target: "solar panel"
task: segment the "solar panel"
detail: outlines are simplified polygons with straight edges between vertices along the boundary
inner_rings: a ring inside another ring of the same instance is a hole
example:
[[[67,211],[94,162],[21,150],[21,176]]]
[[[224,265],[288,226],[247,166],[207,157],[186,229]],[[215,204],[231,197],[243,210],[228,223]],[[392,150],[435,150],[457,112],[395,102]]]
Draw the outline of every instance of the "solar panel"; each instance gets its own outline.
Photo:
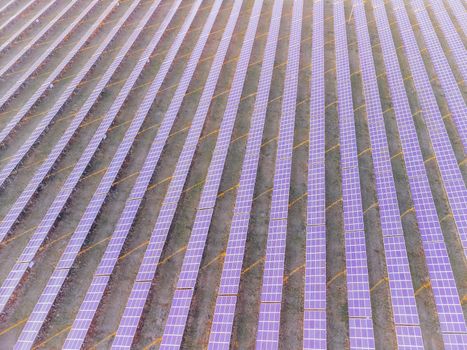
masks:
[[[0,9],[0,12],[2,12],[7,9],[10,5],[16,1],[17,0],[11,0],[9,1],[3,5]]]
[[[345,250],[346,261],[349,326],[350,348],[356,348],[369,349],[374,348],[374,340],[367,260],[359,173],[351,86],[349,60],[347,46],[346,22],[343,1],[339,0],[334,3],[334,30],[335,40],[338,108],[340,140],[343,208],[344,216]]]
[[[443,333],[443,338],[445,346],[445,349],[461,349],[465,348],[465,344],[467,344],[467,335],[464,333],[461,334],[457,333]]]
[[[457,65],[457,67],[461,73],[464,81],[467,81],[467,66],[465,63],[465,57],[467,56],[467,52],[464,45],[451,20],[441,0],[430,0],[430,4],[442,31],[445,39],[451,51],[453,57]]]
[[[203,254],[222,175],[236,118],[245,79],[263,2],[262,0],[256,0],[253,6],[233,80],[220,128],[217,141],[201,196],[192,231],[177,284],[176,294],[187,289],[192,291],[182,308],[178,304],[178,300],[174,297],[165,328],[160,349],[180,347],[191,302],[192,294],[194,290]]]
[[[29,2],[25,4],[18,10],[13,14],[8,17],[0,26],[0,32],[14,20],[19,16],[22,15],[23,11],[25,11],[28,7],[34,3],[34,0],[30,0]]]
[[[85,103],[72,121],[60,140],[49,154],[46,160],[35,174],[26,188],[9,211],[0,224],[0,242],[5,237],[31,198],[46,175],[69,141],[91,107],[123,58],[124,54],[114,61],[108,69]],[[97,49],[83,67],[68,85],[46,115],[16,153],[12,156],[7,164],[0,170],[0,187],[21,161],[32,147],[70,96],[78,85],[89,71],[112,40],[123,24],[140,2],[135,0],[120,19],[113,29],[103,40]],[[103,15],[96,23],[96,28],[104,17]],[[86,34],[82,40],[86,41]],[[92,31],[87,31],[90,36]],[[130,43],[134,42],[135,38],[132,39]],[[126,50],[127,52],[131,43]]]
[[[452,118],[455,124],[464,148],[465,153],[467,153],[467,124],[465,121],[467,114],[467,107],[457,82],[451,70],[447,59],[444,53],[424,5],[423,1],[419,0],[411,0],[410,3],[416,18],[427,49],[439,81],[444,92],[444,96],[446,100],[450,110]],[[464,79],[467,75],[467,66],[464,61],[467,55],[465,48],[459,40],[459,46],[452,51],[453,56],[455,59],[458,53],[461,64],[460,67],[465,74]],[[452,34],[457,34],[453,32],[446,40],[449,45],[456,38]],[[437,16],[441,15],[441,9],[434,7],[434,13],[440,12]],[[446,28],[446,23],[441,22],[441,29]]]
[[[303,349],[327,349],[326,338],[326,310],[316,310],[304,309],[304,325],[307,325],[304,327],[303,340]]]
[[[105,10],[87,31],[83,35],[78,42],[68,53],[66,56],[28,100],[10,120],[6,126],[0,131],[0,143],[2,143],[5,139],[49,87],[52,82],[57,78],[62,71],[91,36],[96,29],[101,25],[101,23],[118,3],[118,1],[113,1]],[[22,158],[21,154],[32,146],[46,128],[52,119],[74,90],[73,84],[77,81],[81,80],[90,68],[86,66],[78,74],[70,83],[51,109],[36,128],[28,139],[22,146],[18,152],[13,158],[2,170],[0,174],[0,187],[6,178],[13,170]],[[16,88],[20,86],[24,81],[19,78],[10,90],[12,95],[16,92]],[[1,101],[6,101],[9,93],[3,96]],[[34,63],[28,71],[33,72],[32,67],[35,66]],[[25,80],[30,75],[24,74]]]
[[[177,7],[172,7],[170,12],[169,12],[140,57],[119,93],[103,119],[101,123],[75,166],[57,195],[26,246],[9,276],[0,289],[0,310],[3,310],[14,289],[21,279],[22,275],[13,272],[18,269],[22,269],[22,264],[29,264],[33,259],[54,223],[74,189],[102,140],[105,136],[108,130],[144,67],[151,54],[161,38],[171,19],[174,15]]]
[[[309,309],[314,310],[326,310],[326,227],[322,225],[317,226],[307,226],[306,266],[305,279],[305,289],[304,306],[305,310]],[[310,328],[305,325],[305,328]]]
[[[79,23],[98,2],[98,0],[94,0],[80,12],[76,19],[71,22],[61,33],[31,65],[29,65],[27,69],[20,77],[16,78],[12,85],[0,98],[0,108],[6,103],[8,99],[14,95],[17,90],[26,80],[44,61],[49,55],[60,43]],[[0,68],[0,76],[3,76],[47,31],[54,24],[77,2],[77,0],[73,0],[55,17],[50,21],[48,25],[38,32],[36,36],[32,39],[7,63]],[[4,131],[2,129],[0,140],[2,143],[6,135],[3,137]],[[51,83],[41,85],[41,88],[44,89],[43,85],[47,88]],[[116,0],[108,6],[112,7],[116,4]],[[12,123],[10,122],[4,129]],[[106,13],[107,9],[103,12]],[[43,93],[41,92],[39,96]]]
[[[356,26],[365,96],[369,96],[365,100],[369,112],[367,116],[372,150],[377,194],[383,239],[389,282],[389,286],[395,326],[411,325],[418,329],[419,321],[407,254],[406,250],[395,185],[391,169],[389,149],[387,143],[386,134],[377,83],[370,40],[364,6],[360,0],[354,0],[353,12]],[[381,36],[381,45],[386,45],[388,40],[393,42],[390,36]],[[394,107],[398,107],[400,92],[393,97]],[[423,347],[423,342],[421,338],[416,346]],[[396,55],[384,58],[397,60]],[[409,105],[407,115],[411,116]],[[392,69],[387,75],[393,74]],[[377,23],[380,17],[376,17]],[[403,90],[403,80],[401,80],[402,86]]]
[[[371,318],[355,318],[350,317],[349,320],[349,331],[350,345],[350,349],[375,349],[375,343],[373,331],[373,327]]]
[[[229,349],[230,345],[231,331],[234,318],[236,302],[237,297],[232,295],[230,296],[218,295],[215,308],[212,324],[208,348],[211,350],[216,349]]]
[[[406,116],[400,126],[401,140],[405,143],[412,145],[408,152],[404,153],[414,205],[425,254],[433,292],[444,339],[448,341],[454,340],[446,333],[457,332],[465,335],[467,331],[452,270],[447,253],[437,213],[420,150],[415,147],[418,141],[411,117]],[[463,215],[467,215],[465,208],[466,189],[462,179],[447,133],[425,70],[407,14],[404,7],[400,7],[401,3],[393,1],[394,12],[399,28],[419,100],[437,159],[440,171],[464,248],[464,254],[467,252],[461,229],[466,221],[462,219]]]
[[[165,58],[155,78],[148,89],[145,96],[139,107],[137,112],[125,134],[123,139],[114,155],[112,160],[99,184],[80,221],[54,270],[58,271],[63,270],[67,272],[70,270],[76,257],[79,252],[106,197],[116,177],[153,102],[158,91],[164,80],[194,18],[197,10],[203,0],[199,0],[192,7],[195,11],[190,12]],[[34,309],[26,324],[33,322],[43,323],[49,310],[51,308],[60,288],[59,287],[54,295],[49,294],[49,302],[38,309]],[[31,346],[39,330],[35,332],[22,333],[19,338],[17,345],[26,344],[25,346]],[[173,4],[172,10],[176,10],[181,1]],[[38,319],[40,321],[32,321]]]
[[[465,36],[467,36],[467,13],[465,9],[465,8],[460,0],[448,0],[447,3],[451,9],[451,10],[457,21],[457,23],[462,30]]]
[[[413,31],[411,30],[402,31],[401,35],[418,97],[422,108],[425,123],[429,132],[431,141],[443,182],[443,183],[464,250],[464,253],[467,257],[467,210],[465,202],[467,195],[467,190],[449,139],[439,108],[437,107],[436,98],[431,88],[428,76],[423,64],[423,61],[417,46]],[[407,28],[410,24],[405,8],[400,7],[394,11],[399,28]],[[398,1],[393,3],[394,9],[401,5]]]
[[[193,75],[219,10],[222,3],[220,0],[213,6],[184,71],[165,117],[154,140],[135,183],[107,247],[101,260],[88,291],[65,342],[65,349],[80,349],[96,312],[108,282],[102,283],[98,277],[110,276],[116,263],[124,243],[132,225],[141,202],[148,187],[151,178],[159,159],[173,124],[180,109],[181,104]]]
[[[255,103],[251,120],[250,128],[240,179],[229,236],[223,268],[210,335],[208,347],[210,350],[219,349],[229,349],[233,321],[243,259],[246,238],[255,183],[268,100],[272,76],[283,4],[283,0],[275,0],[273,7],[267,41],[265,48]]]
[[[426,349],[423,345],[422,333],[420,327],[416,327],[408,325],[407,326],[399,325],[395,327],[398,345],[398,349],[404,350],[419,349]]]
[[[134,285],[143,282],[149,282],[153,280],[164,244],[175,214],[178,202],[182,193],[184,186],[204,124],[223,64],[242,5],[242,0],[236,0],[234,4],[214,59],[187,137],[166,194],[141,264]],[[124,313],[112,345],[112,349],[130,348],[135,333],[138,326],[145,300],[143,300],[136,311],[139,316],[130,318]],[[187,293],[191,290],[184,290],[179,292],[173,300],[177,300],[177,310],[187,304]],[[174,329],[178,327],[177,322],[183,322],[183,317],[176,314],[174,322]],[[133,302],[131,295],[127,302],[126,310]],[[177,337],[173,334],[168,340],[176,342]],[[148,294],[150,283],[145,284]],[[169,320],[166,327],[170,327]]]
[[[15,350],[25,350],[31,348],[34,340],[39,332],[46,317],[49,309],[65,280],[69,270],[64,270],[56,269],[52,274],[44,290],[35,306],[31,315],[25,325],[17,342],[14,347]]]
[[[313,29],[311,60],[310,114],[309,148],[308,159],[307,222],[305,280],[304,310],[303,323],[303,349],[326,349],[326,219],[325,178],[325,105],[324,60],[324,4],[323,0],[316,0],[313,6]]]
[[[384,6],[380,0],[374,0],[375,16],[382,49],[384,54],[384,58],[389,86],[391,93],[401,141],[410,185],[413,186],[414,179],[423,177],[427,180],[420,148],[416,146],[418,142],[415,126],[413,122],[407,97],[403,94],[404,88],[403,78],[399,67],[394,44],[392,40],[388,19],[384,10]],[[391,259],[398,261],[402,259],[406,259],[405,254],[401,258],[401,252],[405,250],[403,238],[399,236],[384,237],[384,242],[388,261]],[[433,205],[433,201],[427,195],[423,202],[415,201],[415,205],[417,216],[419,212],[418,205]],[[394,269],[400,275],[407,275],[406,280],[410,281],[410,271],[406,268],[402,269],[396,265]],[[390,267],[388,262],[388,271],[390,278],[390,284],[397,284],[401,282],[396,279],[392,280],[391,275]],[[402,321],[398,322],[396,317],[396,323],[403,324],[414,324],[409,321]],[[411,191],[416,194],[416,187]],[[414,292],[409,293],[409,288],[407,288],[407,294],[411,294]],[[415,331],[413,327],[409,327],[413,332]],[[415,199],[417,194],[412,197]],[[398,342],[400,343],[398,334]]]
[[[0,46],[0,52],[2,51],[8,46],[26,30],[31,24],[36,23],[36,20],[48,9],[58,0],[52,0],[52,1],[45,5],[40,7],[40,8],[36,14],[32,17],[25,23],[14,33],[10,35],[6,39]]]
[[[270,216],[261,294],[261,302],[256,341],[256,349],[277,349],[279,334],[285,252],[291,169],[294,133],[296,104],[300,55],[303,1],[295,0],[293,6],[293,10],[289,41],[288,58],[284,86],[277,153],[276,158]]]
[[[280,303],[267,303],[261,302],[260,307],[258,326],[256,341],[256,350],[273,350],[278,348],[281,305]]]

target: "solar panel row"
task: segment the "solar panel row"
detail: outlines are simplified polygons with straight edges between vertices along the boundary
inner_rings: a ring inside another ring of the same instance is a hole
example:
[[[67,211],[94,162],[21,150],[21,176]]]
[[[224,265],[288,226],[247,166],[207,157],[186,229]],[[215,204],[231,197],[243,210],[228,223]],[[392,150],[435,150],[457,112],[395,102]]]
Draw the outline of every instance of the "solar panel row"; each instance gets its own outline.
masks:
[[[192,231],[177,284],[176,289],[162,339],[160,349],[180,348],[195,286],[203,254],[215,204],[235,122],[252,49],[261,12],[263,0],[255,0],[250,16],[242,47],[230,91],[220,128],[217,141],[210,164],[198,207]],[[178,297],[184,298],[183,303]],[[185,291],[190,289],[191,293]]]
[[[0,25],[0,31],[2,30],[18,17],[23,14],[23,10],[24,12],[28,7],[34,3],[34,0],[31,0],[25,4],[17,11],[13,14],[8,17],[7,20]]]
[[[359,171],[351,85],[344,2],[340,0],[334,3],[334,31],[335,39],[338,110],[339,121],[342,183],[342,190],[347,281],[350,348],[358,348],[373,349],[375,345],[373,330],[367,259]]]
[[[421,334],[419,319],[405,243],[404,236],[391,164],[385,128],[373,58],[364,5],[361,0],[353,0],[353,11],[356,27],[361,69],[364,88],[368,124],[370,135],[377,194],[386,263],[389,280],[389,288],[395,327],[409,326],[413,327],[413,333]],[[409,347],[405,347],[407,335],[396,331],[398,349],[424,349],[422,337],[414,337]],[[390,36],[380,36],[380,45],[385,45],[388,40],[392,42]],[[392,101],[395,108],[398,103],[397,95]],[[411,115],[409,107],[407,115]],[[394,71],[388,71],[388,76]]]
[[[93,0],[59,35],[23,73],[20,77],[16,78],[12,86],[8,88],[8,90],[4,92],[0,98],[0,108],[15,94],[17,90],[45,60],[50,54],[60,43],[79,23],[98,2],[97,0]],[[15,63],[19,61],[24,54],[47,32],[50,27],[58,21],[78,0],[73,0],[52,20],[50,21],[48,25],[38,32],[36,36],[32,39],[23,47],[20,50],[11,60],[0,68],[0,76],[3,76]],[[4,137],[1,137],[0,140],[3,141]],[[48,87],[50,83],[45,86]]]
[[[15,289],[54,223],[90,161],[129,93],[135,83],[143,68],[163,34],[175,12],[174,9],[156,32],[136,64],[125,83],[115,101],[99,126],[78,162],[68,177],[65,183],[36,230],[0,289],[0,310],[3,310]],[[77,118],[83,119],[91,107],[94,99],[99,95],[98,90],[104,87],[118,64],[113,67],[109,67],[98,84],[93,92],[77,114]],[[52,166],[54,161],[51,152],[50,156],[40,169],[36,173],[37,177],[36,180],[40,183],[39,177],[45,177],[47,172]],[[131,41],[134,41],[137,32],[134,32],[120,51],[118,61],[122,59],[124,55],[124,51],[128,51],[131,46]],[[64,138],[70,136],[64,135],[54,149],[54,157],[58,157],[61,148],[65,146]],[[153,11],[159,5],[160,1],[158,0],[148,10],[148,14]],[[26,200],[28,194],[20,197]],[[143,16],[146,21],[151,16]],[[76,126],[80,125],[78,120]],[[136,31],[141,31],[141,27]],[[1,226],[2,229],[7,226]]]
[[[16,1],[17,0],[10,0],[4,4],[0,9],[0,13],[1,12],[5,11],[8,7]]]
[[[15,154],[10,157],[8,163],[0,170],[0,188],[7,178],[26,155],[49,125],[82,80],[90,70],[113,39],[123,24],[139,3],[139,0],[131,4],[112,30],[103,39],[99,46],[82,68],[65,88],[62,93],[37,126]],[[9,211],[0,224],[0,242],[4,238],[36,190],[46,173],[42,171],[40,176],[32,179],[25,190]],[[62,150],[80,124],[73,120],[69,127],[73,131],[65,130],[67,141],[60,140],[62,144],[60,150]],[[91,94],[96,101],[98,94],[98,85]],[[82,120],[85,114],[78,114],[75,118]],[[105,19],[104,14],[96,24],[98,27],[100,20]],[[56,160],[60,153],[55,155],[54,161]],[[47,158],[54,155],[52,151]],[[86,41],[87,37],[85,35],[82,40]],[[48,172],[53,162],[47,170]],[[87,31],[91,35],[91,31]]]
[[[41,221],[15,265],[2,285],[0,289],[0,310],[3,310],[19,282],[48,234],[79,180],[99,146],[120,109],[126,99],[154,49],[160,40],[176,11],[179,5],[174,5],[169,12],[140,57],[119,93],[100,124],[77,163],[64,183],[54,201]],[[83,108],[80,112],[87,113]]]
[[[431,22],[423,1],[419,0],[411,0],[410,3],[418,23],[427,49],[431,57],[431,61],[433,65],[444,93],[444,95],[450,110],[452,118],[457,128],[465,153],[467,153],[467,124],[465,121],[467,114],[467,107],[462,95],[458,84],[451,70],[447,59]],[[460,65],[465,68],[467,65],[465,63],[466,51],[464,47],[463,54],[463,64]],[[452,52],[455,58],[455,53],[457,50]]]
[[[445,39],[450,49],[454,59],[457,65],[457,69],[461,72],[464,81],[467,81],[467,64],[465,64],[465,59],[467,56],[467,51],[448,14],[441,0],[430,0],[430,4],[442,31]]]
[[[157,93],[165,78],[194,18],[196,11],[193,11],[186,19],[184,24],[181,29],[159,69],[158,73],[148,89],[144,98],[139,107],[136,115],[126,132],[123,139],[118,148],[100,183],[86,209],[65,250],[56,266],[54,273],[59,273],[61,277],[58,279],[51,278],[49,282],[25,325],[16,345],[16,349],[29,348],[32,346],[37,335],[68,273],[94,222],[115,179],[154,100]],[[193,4],[196,10],[200,6],[201,0]],[[51,284],[53,285],[53,292],[47,291]],[[174,3],[175,10],[181,1]]]
[[[404,153],[407,170],[416,214],[423,245],[440,324],[446,349],[458,349],[461,343],[467,344],[467,330],[452,270],[446,248],[437,213],[420,150],[415,147],[418,142],[416,131],[412,125],[412,117],[405,114],[404,123],[399,126],[402,141],[408,145],[412,145]],[[420,103],[424,114],[425,120],[439,164],[440,170],[444,180],[443,172],[451,170],[442,168],[452,155],[452,150],[438,109],[435,101],[435,97],[429,85],[427,74],[420,64],[421,57],[416,45],[415,38],[409,24],[407,14],[403,8],[396,6],[400,5],[393,2],[397,21],[404,45]],[[453,173],[447,177],[453,179],[458,171],[457,163],[450,168]],[[444,160],[439,158],[439,153],[447,156]],[[461,205],[465,205],[465,195],[463,200],[459,201]],[[440,128],[434,129],[435,125]]]
[[[183,100],[200,58],[221,5],[223,1],[218,1],[213,6],[184,71],[170,105],[149,151],[121,215],[110,241],[95,273],[94,277],[66,340],[64,349],[80,349],[94,317],[120,253],[135,218],[163,149],[181,106]]]
[[[467,11],[466,11],[464,6],[461,1],[462,0],[448,0],[447,3],[456,19],[458,24],[462,30],[465,36],[467,36]]]
[[[277,153],[276,158],[275,171],[269,222],[265,262],[261,293],[261,301],[256,342],[256,349],[278,349],[284,266],[289,198],[293,146],[297,92],[298,88],[298,77],[300,58],[303,0],[294,0],[290,32],[287,65],[285,75]]]
[[[325,92],[324,69],[324,0],[315,0],[313,7],[313,14],[310,101],[310,120],[309,143],[308,172],[307,207],[306,255],[305,278],[303,337],[303,349],[326,349],[326,233],[325,202]]]
[[[151,286],[168,232],[172,223],[175,213],[193,158],[204,124],[215,89],[242,5],[242,0],[236,0],[234,4],[214,59],[193,120],[181,154],[179,158],[161,209],[160,209],[156,223],[146,250],[130,295],[128,300],[118,329],[112,345],[112,349],[126,349],[130,348]],[[179,292],[173,297],[180,302],[180,307],[185,307],[191,297],[191,290],[184,290]]]
[[[399,1],[393,1],[394,11],[399,28],[416,89],[417,95],[421,105],[425,123],[429,132],[432,145],[443,181],[444,188],[446,192],[452,212],[464,250],[464,253],[467,257],[467,204],[465,200],[467,197],[467,190],[449,139],[444,122],[439,109],[437,105],[436,98],[431,87],[427,73],[424,68],[423,61],[417,46],[413,31],[411,29],[407,13]]]
[[[39,21],[41,20],[37,19],[50,8],[57,0],[52,0],[52,1],[45,5],[40,8],[38,12],[25,23],[13,34],[9,35],[6,39],[0,46],[0,52],[1,52],[8,46],[26,30],[31,24],[36,23],[37,23],[36,20]]]
[[[39,99],[57,77],[91,36],[101,23],[119,2],[115,0],[107,7],[99,17],[67,54],[66,56],[34,93],[22,106],[16,114],[11,118],[6,126],[0,131],[0,144],[4,141],[10,133]],[[40,64],[41,59],[38,59],[23,76],[24,80],[21,78],[15,82],[7,94],[3,96],[1,105],[16,92],[16,89],[29,77],[28,71],[32,73]],[[0,184],[5,180],[5,176],[8,176],[17,164],[14,159],[5,166],[5,171],[1,173]],[[56,111],[51,110],[40,125],[37,130],[45,129],[49,122],[56,113]],[[73,88],[69,91],[65,90],[56,103],[55,108],[61,103],[63,105],[67,101],[65,97],[67,93],[71,94]],[[28,141],[38,137],[42,132],[36,131],[37,135],[33,133]],[[65,89],[69,89],[73,86],[71,84]],[[24,147],[29,146],[25,143]],[[32,69],[36,64],[36,68]],[[83,70],[79,73],[83,73]]]
[[[265,48],[255,103],[252,115],[251,122],[235,205],[224,262],[223,269],[213,319],[208,346],[209,350],[229,349],[233,322],[242,265],[255,184],[263,132],[275,58],[283,4],[283,0],[276,0],[273,6],[267,40]]]

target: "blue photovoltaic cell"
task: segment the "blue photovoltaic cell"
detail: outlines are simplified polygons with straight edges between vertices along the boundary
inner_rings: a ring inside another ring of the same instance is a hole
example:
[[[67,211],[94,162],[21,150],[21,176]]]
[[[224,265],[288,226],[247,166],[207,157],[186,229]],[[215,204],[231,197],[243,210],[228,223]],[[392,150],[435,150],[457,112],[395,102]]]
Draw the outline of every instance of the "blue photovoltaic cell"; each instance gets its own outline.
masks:
[[[0,310],[3,310],[5,306],[15,289],[21,279],[22,275],[17,271],[25,271],[39,249],[74,189],[97,149],[135,83],[151,54],[168,26],[179,5],[172,7],[158,30],[154,33],[153,37],[140,57],[119,93],[117,97],[109,109],[83,153],[62,187],[59,193],[38,226],[8,277],[4,282],[0,291]]]
[[[260,309],[256,342],[256,350],[273,350],[278,348],[280,319],[281,305],[280,303],[263,303],[263,301],[260,305]]]
[[[219,10],[222,2],[218,1],[213,6],[187,64],[172,100],[146,158],[121,215],[114,232],[95,274],[95,278],[102,276],[110,276],[116,263],[127,236],[130,230],[161,154],[164,146],[174,123],[187,90]],[[89,288],[87,296],[92,300],[91,306],[85,303],[82,304],[65,343],[66,347],[79,349],[89,328],[100,301],[108,283],[102,284],[97,281],[98,294],[95,290],[94,281]]]
[[[107,194],[111,187],[118,173],[153,102],[158,91],[164,80],[179,49],[202,1],[200,0],[193,5],[194,11],[189,14],[163,62],[155,78],[146,93],[131,124],[127,130],[106,172],[100,182],[68,244],[59,261],[56,266],[55,271],[69,271],[90,230],[99,211],[103,204]],[[34,309],[27,322],[26,327],[30,322],[43,323],[60,289],[61,288],[57,288],[54,294],[48,293],[49,302]],[[28,348],[32,345],[40,328],[35,328],[35,332],[22,333],[15,348],[19,349]],[[176,10],[181,1],[174,3],[172,9]],[[43,293],[46,293],[47,286]]]
[[[283,0],[275,0],[273,7],[267,41],[263,59],[254,109],[251,119],[251,124],[240,179],[229,236],[219,289],[208,346],[209,350],[229,349],[233,321],[242,265],[255,184],[261,144],[270,89],[283,4]]]
[[[289,41],[288,55],[284,86],[277,153],[275,167],[266,252],[261,294],[261,303],[256,342],[256,349],[277,349],[279,333],[285,253],[290,182],[292,159],[298,78],[300,55],[303,0],[295,0],[293,4],[293,10]],[[270,315],[271,310],[275,311]]]
[[[404,83],[397,59],[395,46],[392,38],[388,20],[381,0],[373,0],[375,17],[382,50],[383,50],[388,82],[392,97],[394,109],[404,154],[405,163],[409,177],[409,182],[414,192],[418,191],[413,184],[423,176],[427,182],[422,155],[418,143],[417,135],[413,121],[407,96],[403,94],[404,88]],[[399,236],[385,236],[384,241],[391,294],[397,291],[402,296],[391,295],[394,311],[396,325],[411,324],[417,324],[418,318],[416,311],[415,299],[407,303],[409,298],[414,299],[411,279],[410,270],[408,266],[404,240],[401,232]],[[390,190],[393,194],[393,202],[395,207],[397,199],[393,182]],[[417,216],[424,210],[417,207],[422,203],[415,201],[415,205]],[[428,197],[423,200],[423,205],[434,205]],[[413,317],[403,313],[408,308],[412,309]],[[399,346],[405,341],[397,334]],[[423,342],[419,341],[418,346],[423,346]],[[410,326],[413,332],[419,331]],[[401,298],[400,307],[396,306]],[[413,340],[412,344],[417,340]]]
[[[406,250],[395,185],[391,170],[390,157],[387,141],[374,64],[364,5],[360,0],[353,0],[353,14],[355,21],[363,82],[364,86],[365,99],[372,151],[380,218],[389,283],[394,322],[396,326],[405,325],[411,325],[419,330],[419,321],[407,254]],[[393,96],[394,108],[398,107],[400,102],[398,101],[404,88],[403,83],[398,95]],[[381,45],[386,45],[388,40],[392,40],[388,37],[380,36]],[[417,347],[423,347],[423,342],[420,337]],[[392,70],[388,70],[387,75],[393,74]],[[395,58],[395,56],[385,57],[385,59]],[[407,115],[411,115],[409,107]],[[377,23],[380,18],[376,15]]]
[[[395,328],[397,337],[398,349],[404,350],[419,349],[426,349],[423,345],[422,333],[420,327],[397,325]]]
[[[268,242],[266,250],[266,259],[264,269],[261,296],[261,302],[268,303],[281,303],[282,297],[283,276],[285,247],[287,230],[287,220],[270,220],[268,231]]]
[[[13,84],[4,92],[0,98],[0,108],[15,94],[18,89],[26,80],[47,58],[54,50],[80,22],[86,15],[90,11],[91,11],[98,2],[98,0],[94,0],[80,12],[76,19],[73,20],[33,63],[29,66],[20,77],[16,78]],[[23,106],[19,111],[0,132],[0,143],[4,141],[6,137],[23,116],[23,111],[27,111],[49,86],[65,66],[67,62],[64,64],[65,60],[70,60],[78,50],[74,49],[83,45],[87,40],[80,40],[76,46],[72,48],[66,58],[62,61],[48,78],[43,82],[39,88]],[[3,76],[32,46],[45,32],[44,29],[57,22],[62,15],[77,2],[74,0],[67,5],[60,13],[26,45],[7,63],[0,68],[0,76]],[[110,10],[119,2],[115,0],[104,10],[103,14],[108,14]],[[100,23],[103,18],[99,18],[95,25]]]
[[[117,67],[126,52],[134,41],[136,36],[133,35],[130,45],[126,45],[126,51],[113,62],[99,83],[95,88],[60,139],[48,156],[46,160],[36,172],[33,177],[0,224],[0,241],[6,236],[13,225],[59,156],[93,104]],[[115,36],[123,24],[137,6],[140,1],[135,1],[127,10],[110,33],[106,36],[97,49],[83,67],[68,85],[56,102],[42,119],[36,128],[15,154],[10,158],[8,163],[0,170],[0,187],[33,146],[67,100],[71,96],[75,89],[92,67]],[[82,39],[84,43],[105,17],[103,14],[87,34]]]
[[[350,348],[361,348],[370,349],[374,348],[374,341],[368,271],[361,193],[357,150],[349,64],[345,13],[343,0],[334,3],[334,27],[336,59],[337,89],[341,160],[343,210],[344,220],[345,246],[349,324]]]
[[[307,226],[306,266],[305,275],[305,286],[304,307],[305,309],[322,310],[326,310],[326,227],[321,225],[319,226]]]
[[[467,51],[448,14],[442,0],[430,0],[429,2],[431,6],[442,31],[444,35],[443,37],[446,41],[450,49],[457,66],[463,77],[464,81],[467,81],[467,65],[465,62],[467,55]]]
[[[263,2],[263,0],[256,0],[250,15],[248,26],[237,65],[219,132],[217,141],[202,192],[190,238],[177,284],[175,295],[180,292],[188,290],[193,292],[195,287],[200,265],[202,259],[216,200],[236,118],[245,79]],[[180,348],[191,303],[192,292],[182,306],[177,305],[178,299],[174,297],[162,338],[160,349]]]
[[[456,348],[456,340],[467,336],[467,330],[454,277],[448,256],[435,205],[428,180],[421,153],[418,147],[418,140],[411,116],[404,114],[405,118],[398,118],[399,128],[401,139],[407,150],[404,154],[416,215],[424,249],[433,293],[446,348]],[[394,11],[401,35],[417,93],[423,112],[434,150],[437,156],[439,167],[458,228],[461,233],[460,226],[462,214],[466,215],[465,187],[458,167],[432,90],[423,64],[407,14],[400,2],[393,1]],[[459,196],[453,203],[450,193]],[[458,333],[459,337],[452,337],[450,333]],[[464,239],[464,254],[466,247]]]
[[[5,38],[5,40],[0,46],[0,52],[1,52],[7,47],[27,29],[31,24],[36,23],[36,20],[46,11],[54,4],[58,1],[57,0],[53,0],[50,2],[40,7],[40,9],[26,22],[20,27],[12,34],[7,37],[9,38]],[[54,23],[54,19],[46,24],[49,26],[51,22]],[[71,6],[73,3],[72,1]]]
[[[236,0],[232,10],[214,59],[200,100],[181,154],[160,211],[136,278],[135,285],[144,282],[151,282],[154,277],[164,244],[175,214],[177,207],[194,155],[217,83],[221,70],[240,11],[242,4],[242,0]],[[112,346],[113,349],[129,349],[138,326],[145,300],[138,306],[138,310],[133,310],[140,316],[128,318],[129,312],[125,311]],[[180,323],[184,323],[184,318],[177,313],[187,303],[188,295],[183,293],[190,290],[185,290],[177,294],[173,301],[177,303],[174,323],[172,329],[178,329]],[[178,335],[172,334],[167,340],[175,343],[181,340]],[[127,302],[126,310],[133,302],[131,295]],[[149,292],[150,283],[144,285]],[[166,327],[172,326],[168,320]]]
[[[350,349],[375,349],[375,343],[373,331],[372,318],[349,318],[349,331],[350,345]]]
[[[0,13],[7,9],[10,5],[16,1],[17,0],[11,0],[2,5],[2,7],[0,9]]]
[[[345,247],[347,283],[348,301],[348,312],[350,318],[367,318],[371,320],[372,315],[371,310],[371,304],[369,290],[369,282],[365,241],[365,232],[362,231],[345,232]]]
[[[217,298],[212,324],[208,348],[211,349],[229,349],[230,347],[231,332],[234,319],[237,296],[231,295],[224,296],[220,295]]]
[[[440,84],[444,92],[444,96],[447,102],[453,120],[457,128],[465,153],[467,153],[467,125],[466,121],[467,111],[467,107],[457,82],[451,70],[447,59],[444,53],[430,19],[423,0],[410,0],[409,2],[417,19],[419,29],[423,36],[424,42],[429,53]],[[467,68],[467,64],[465,62],[467,57],[465,47],[463,53],[463,58],[459,57],[463,62],[462,67]],[[456,58],[458,50],[452,50],[453,57]],[[433,8],[434,12],[437,12],[438,8]],[[451,33],[451,39],[455,38]],[[453,40],[447,40],[448,44]]]

